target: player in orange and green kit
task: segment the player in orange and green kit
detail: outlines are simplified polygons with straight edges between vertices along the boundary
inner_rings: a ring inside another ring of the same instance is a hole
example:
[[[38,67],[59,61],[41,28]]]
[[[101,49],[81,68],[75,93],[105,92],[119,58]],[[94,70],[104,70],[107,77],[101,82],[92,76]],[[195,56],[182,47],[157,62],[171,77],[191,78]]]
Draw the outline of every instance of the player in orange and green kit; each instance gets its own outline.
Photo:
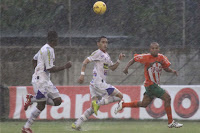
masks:
[[[159,86],[160,82],[160,78],[162,69],[163,69],[167,72],[174,73],[177,77],[178,75],[178,73],[174,70],[169,67],[171,64],[167,58],[167,57],[159,53],[159,44],[155,42],[154,42],[150,44],[150,53],[146,54],[135,54],[133,59],[130,60],[123,72],[126,74],[128,74],[128,68],[133,64],[136,62],[139,62],[145,65],[144,70],[145,80],[144,84],[146,91],[144,94],[143,100],[141,101],[134,101],[129,103],[125,103],[122,101],[118,103],[118,107],[115,109],[115,113],[117,113],[125,107],[131,107],[133,108],[142,107],[146,108],[152,101],[155,97],[162,99],[165,102],[164,107],[165,105],[165,110],[167,114],[168,120],[168,127],[171,128],[173,127],[178,128],[183,126],[184,125],[176,122],[172,119],[171,106],[171,98],[169,94],[165,92],[166,91]]]

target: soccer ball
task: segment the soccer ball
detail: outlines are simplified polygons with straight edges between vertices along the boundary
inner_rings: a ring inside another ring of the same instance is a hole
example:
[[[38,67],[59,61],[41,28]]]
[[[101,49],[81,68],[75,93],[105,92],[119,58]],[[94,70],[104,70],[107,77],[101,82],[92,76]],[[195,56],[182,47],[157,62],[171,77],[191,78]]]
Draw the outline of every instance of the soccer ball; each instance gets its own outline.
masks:
[[[97,14],[101,15],[105,13],[107,8],[106,9],[106,4],[105,3],[101,1],[97,1],[93,6],[93,11]]]

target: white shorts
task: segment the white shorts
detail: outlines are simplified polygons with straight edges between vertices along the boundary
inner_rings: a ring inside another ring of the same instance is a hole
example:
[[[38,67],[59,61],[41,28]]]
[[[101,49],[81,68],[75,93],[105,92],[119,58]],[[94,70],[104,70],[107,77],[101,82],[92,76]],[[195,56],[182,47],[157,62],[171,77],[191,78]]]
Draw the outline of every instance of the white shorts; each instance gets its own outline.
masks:
[[[90,90],[91,98],[96,97],[99,99],[104,98],[109,98],[107,97],[118,95],[116,94],[121,93],[118,89],[111,85],[110,86],[109,88],[105,89],[100,89],[94,86],[95,85],[91,85],[89,86]]]
[[[94,79],[89,83],[92,85],[101,90],[105,90],[112,87],[112,85],[106,83],[104,80],[100,79],[96,80],[98,79]]]
[[[32,83],[34,90],[37,99],[44,98],[49,98],[54,99],[60,97],[59,91],[58,90],[53,84],[50,80],[45,80],[42,76],[38,76],[34,75],[32,78]]]

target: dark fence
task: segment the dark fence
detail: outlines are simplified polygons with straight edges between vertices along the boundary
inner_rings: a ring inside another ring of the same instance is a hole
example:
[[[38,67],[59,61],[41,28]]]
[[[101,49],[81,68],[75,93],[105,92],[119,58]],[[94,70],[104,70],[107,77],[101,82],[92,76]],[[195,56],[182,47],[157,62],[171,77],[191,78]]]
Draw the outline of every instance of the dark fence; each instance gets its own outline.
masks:
[[[3,121],[8,118],[9,110],[9,89],[8,88],[1,85],[0,86],[0,115],[1,113],[0,117],[1,121]]]
[[[39,0],[41,1],[33,0],[29,1],[9,0],[1,0],[1,17],[0,21],[1,25],[0,29],[2,37],[45,37],[48,30],[55,30],[59,32],[59,36],[65,39],[70,38],[78,40],[80,38],[93,38],[102,35],[109,36],[113,38],[126,39],[130,42],[142,46],[153,41],[158,41],[167,46],[199,46],[200,38],[200,25],[199,27],[200,19],[200,10],[199,6],[200,4],[198,0],[188,1],[190,0],[167,0],[169,1],[157,0],[152,1],[144,0],[116,0],[112,1],[108,0],[104,0],[107,6],[107,12],[103,15],[97,15],[93,12],[92,8],[95,1],[91,0]]]

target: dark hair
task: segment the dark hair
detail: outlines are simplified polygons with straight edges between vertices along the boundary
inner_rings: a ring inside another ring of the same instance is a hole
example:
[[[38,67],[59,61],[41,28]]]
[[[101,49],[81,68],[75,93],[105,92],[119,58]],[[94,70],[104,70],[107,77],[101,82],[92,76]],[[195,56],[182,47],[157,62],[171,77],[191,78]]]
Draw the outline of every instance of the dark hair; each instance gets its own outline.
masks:
[[[107,37],[103,36],[99,37],[97,40],[97,42],[100,42],[102,38],[106,38],[107,40]]]
[[[58,37],[57,32],[55,31],[49,31],[47,37],[47,41],[49,42],[56,41]]]

